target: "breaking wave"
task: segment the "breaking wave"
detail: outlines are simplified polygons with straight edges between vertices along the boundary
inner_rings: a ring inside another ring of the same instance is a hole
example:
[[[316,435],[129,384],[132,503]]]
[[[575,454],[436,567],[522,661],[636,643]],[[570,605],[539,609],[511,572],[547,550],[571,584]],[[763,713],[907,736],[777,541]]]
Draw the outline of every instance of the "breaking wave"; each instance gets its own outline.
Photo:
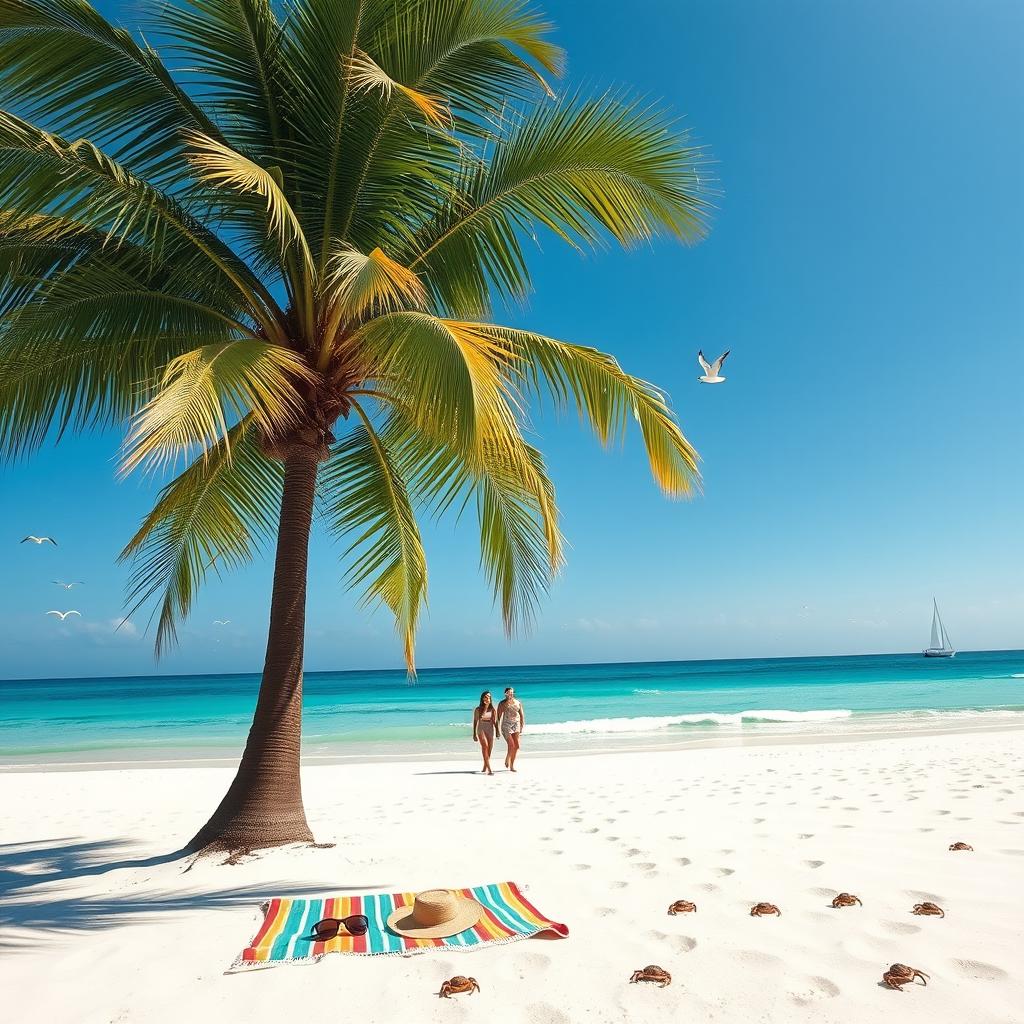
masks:
[[[528,728],[530,734],[551,735],[581,733],[644,733],[681,726],[740,726],[746,724],[785,723],[819,723],[843,720],[852,716],[852,710],[833,710],[790,711],[786,710],[751,710],[734,713],[716,713],[712,712],[665,716],[610,718],[539,724],[530,724]]]

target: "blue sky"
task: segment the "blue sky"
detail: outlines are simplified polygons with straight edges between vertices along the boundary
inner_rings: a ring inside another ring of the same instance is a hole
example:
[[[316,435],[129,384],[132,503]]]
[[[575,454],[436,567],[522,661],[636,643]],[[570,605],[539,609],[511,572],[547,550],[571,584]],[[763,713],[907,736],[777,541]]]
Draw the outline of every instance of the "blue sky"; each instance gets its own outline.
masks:
[[[627,83],[674,108],[713,154],[722,191],[710,239],[692,250],[664,244],[626,254],[610,251],[581,259],[546,240],[534,260],[537,293],[515,319],[554,336],[606,347],[631,371],[663,385],[703,459],[704,495],[688,503],[665,502],[649,479],[638,441],[606,453],[572,420],[539,415],[535,424],[559,490],[570,559],[530,637],[508,644],[478,568],[473,522],[428,529],[432,596],[419,647],[423,666],[790,655],[915,650],[927,642],[931,597],[937,595],[954,642],[964,649],[1024,647],[1022,404],[1024,309],[1024,81],[1019,74],[1024,8],[1013,0],[820,3],[809,0],[637,0],[624,18],[621,3],[550,0],[545,4],[570,55],[570,81],[599,87]],[[262,664],[270,580],[269,560],[206,589],[176,651],[155,667],[142,615],[118,633],[126,573],[114,558],[153,499],[147,484],[114,481],[118,435],[72,439],[0,474],[0,677],[257,670]],[[307,669],[398,667],[402,654],[384,613],[366,614],[342,591],[338,549],[320,536],[312,544]],[[732,349],[724,387],[699,386],[696,349]],[[28,532],[54,534],[58,549],[16,543]],[[80,608],[84,617],[59,624],[45,610]],[[85,579],[69,600],[51,579]]]

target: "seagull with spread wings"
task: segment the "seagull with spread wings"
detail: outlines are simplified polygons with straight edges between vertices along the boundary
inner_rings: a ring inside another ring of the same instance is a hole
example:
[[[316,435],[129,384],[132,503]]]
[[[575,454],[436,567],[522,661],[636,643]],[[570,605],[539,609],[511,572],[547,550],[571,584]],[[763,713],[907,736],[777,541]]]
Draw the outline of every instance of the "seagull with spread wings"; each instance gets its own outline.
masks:
[[[58,616],[62,622],[70,615],[77,615],[81,618],[81,613],[76,610],[72,609],[64,612],[56,610],[51,610],[46,612],[47,615],[51,615]]]
[[[704,383],[713,384],[724,382],[726,378],[720,375],[722,365],[729,354],[731,350],[727,350],[720,356],[713,363],[709,364],[703,354],[702,349],[698,353],[698,361],[704,371],[704,375],[698,377],[698,380]]]
[[[78,585],[83,585],[84,581],[75,581],[71,582],[57,581],[52,581],[52,583],[59,586],[66,590],[69,590]]]
[[[224,625],[229,624],[232,620],[221,620],[213,620],[213,625]]]
[[[52,537],[46,536],[38,537],[34,535],[28,535],[19,543],[32,542],[38,545],[45,543],[50,543],[57,547],[57,542]]]

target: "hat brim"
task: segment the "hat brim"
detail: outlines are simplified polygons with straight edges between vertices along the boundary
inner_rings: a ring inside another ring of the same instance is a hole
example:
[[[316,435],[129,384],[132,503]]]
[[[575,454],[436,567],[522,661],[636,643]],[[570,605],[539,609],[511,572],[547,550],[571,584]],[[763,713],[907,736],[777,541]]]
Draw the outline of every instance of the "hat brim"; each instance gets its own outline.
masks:
[[[455,935],[475,925],[483,914],[482,906],[474,900],[459,897],[457,901],[458,905],[456,916],[436,926],[419,926],[413,916],[413,906],[404,906],[391,913],[386,920],[386,925],[389,930],[399,935],[414,938],[443,938]]]

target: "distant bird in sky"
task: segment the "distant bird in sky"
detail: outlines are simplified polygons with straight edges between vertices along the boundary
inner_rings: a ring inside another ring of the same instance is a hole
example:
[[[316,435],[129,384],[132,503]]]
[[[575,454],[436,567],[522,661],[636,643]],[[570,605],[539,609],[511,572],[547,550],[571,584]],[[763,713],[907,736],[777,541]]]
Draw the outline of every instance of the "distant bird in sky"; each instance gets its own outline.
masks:
[[[45,543],[50,543],[57,547],[57,542],[51,537],[46,536],[40,537],[33,535],[28,535],[19,543],[32,542],[38,545]]]
[[[709,364],[703,354],[702,350],[699,350],[697,360],[705,372],[697,379],[703,383],[714,384],[724,382],[726,378],[720,375],[721,367],[731,350],[727,350],[713,363]]]
[[[73,589],[72,588],[77,585],[81,585],[85,582],[83,581],[66,582],[60,581],[51,581],[56,585],[57,585],[67,590]]]
[[[213,620],[213,625],[222,625],[229,624],[232,620],[221,620]]]
[[[76,615],[81,616],[81,613],[76,610],[72,609],[64,612],[56,610],[51,610],[46,612],[47,615],[51,615],[58,616],[63,622],[69,615]]]

